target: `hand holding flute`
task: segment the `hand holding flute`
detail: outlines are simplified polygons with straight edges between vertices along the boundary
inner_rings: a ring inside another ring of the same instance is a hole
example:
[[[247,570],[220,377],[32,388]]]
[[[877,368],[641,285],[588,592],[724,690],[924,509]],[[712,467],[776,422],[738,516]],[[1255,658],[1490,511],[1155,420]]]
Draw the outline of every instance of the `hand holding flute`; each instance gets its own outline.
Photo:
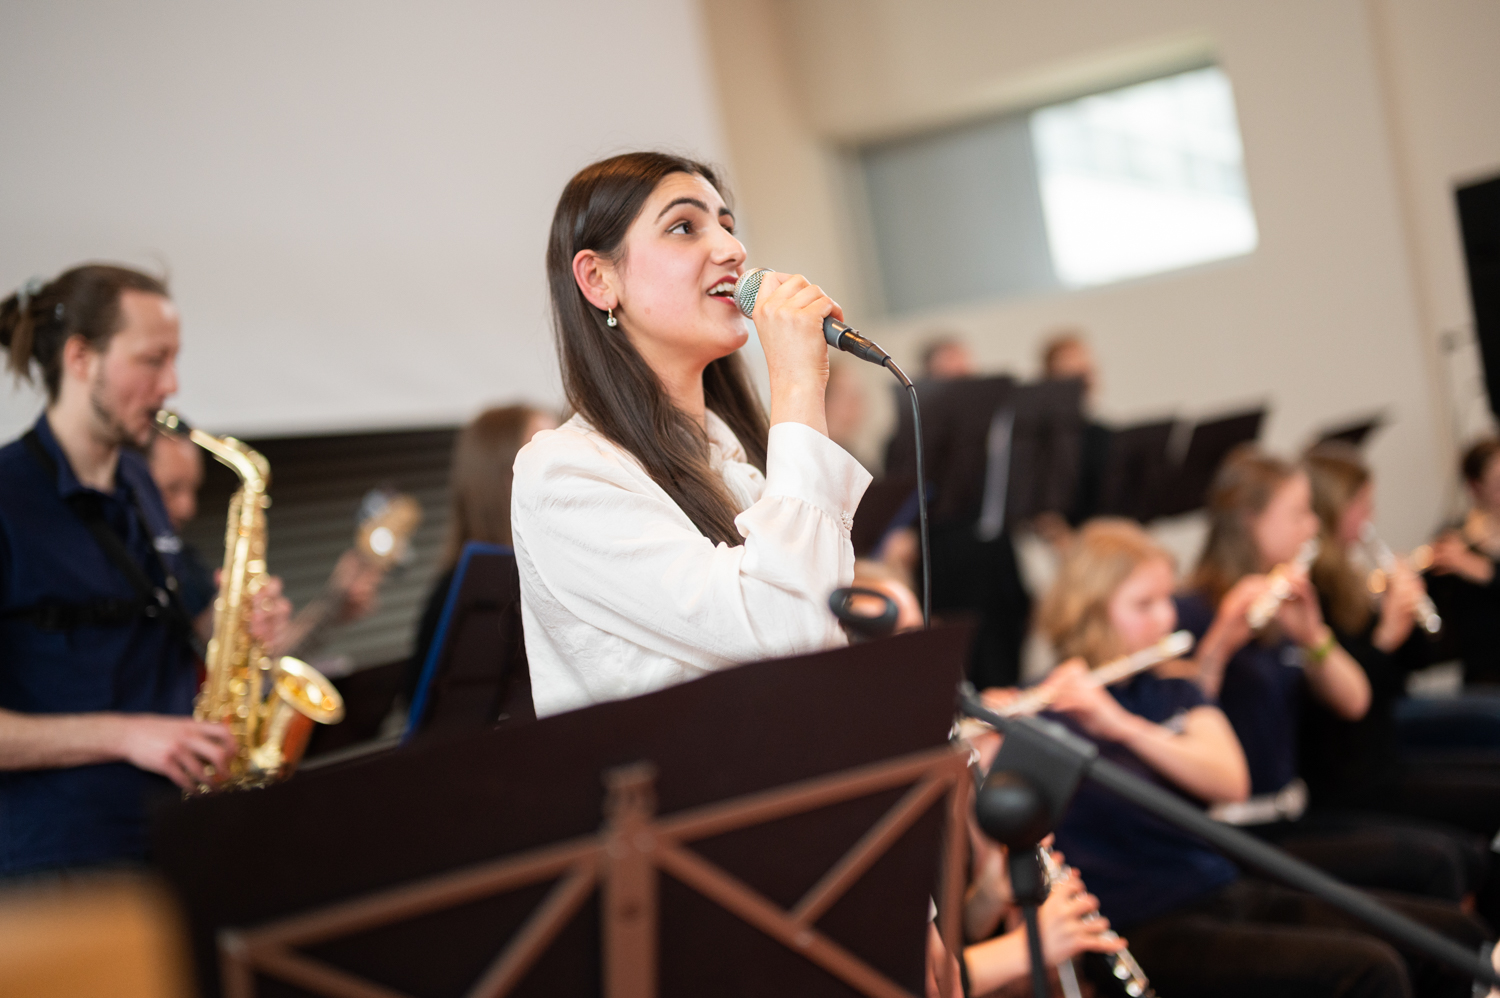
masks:
[[[1369,579],[1369,587],[1372,593],[1384,595],[1386,600],[1404,604],[1400,611],[1409,615],[1430,635],[1437,635],[1442,627],[1442,620],[1417,573],[1432,563],[1432,548],[1426,548],[1426,557],[1405,560],[1398,558],[1376,531],[1373,522],[1366,521],[1361,531],[1361,541],[1368,555],[1376,566]],[[1422,560],[1427,564],[1412,564]]]

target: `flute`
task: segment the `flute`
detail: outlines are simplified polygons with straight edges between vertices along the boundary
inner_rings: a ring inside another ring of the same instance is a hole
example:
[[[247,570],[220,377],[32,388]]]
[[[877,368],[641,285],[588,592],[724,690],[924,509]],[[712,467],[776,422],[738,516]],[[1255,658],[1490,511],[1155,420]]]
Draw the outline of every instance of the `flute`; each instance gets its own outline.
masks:
[[[1154,992],[1147,977],[1138,963],[1128,949],[1123,949],[1115,953],[1104,954],[1115,977],[1122,982],[1123,988],[1130,998],[1154,998]],[[1066,872],[1052,856],[1050,850],[1039,847],[1038,852],[1049,887],[1061,880]],[[1095,910],[1084,916],[1084,921],[1090,922],[1099,920],[1102,916]],[[1104,938],[1112,941],[1119,937],[1112,929],[1103,934]],[[1072,971],[1071,960],[1064,963]],[[1072,980],[1076,989],[1076,972]]]
[[[1361,530],[1361,542],[1377,567],[1370,577],[1369,589],[1378,595],[1386,590],[1389,580],[1400,565],[1400,561],[1391,549],[1376,532],[1373,522],[1367,521]],[[1442,620],[1432,600],[1424,590],[1413,608],[1413,615],[1417,623],[1428,635],[1436,635],[1441,630]]]
[[[1119,683],[1164,662],[1179,658],[1192,648],[1194,641],[1192,634],[1185,630],[1179,630],[1153,645],[1129,655],[1111,661],[1090,672],[1086,678],[1091,685],[1106,687]],[[995,713],[1006,717],[1037,713],[1050,705],[1051,696],[1039,687],[1022,694],[1009,704],[996,709]]]
[[[1269,574],[1270,585],[1250,606],[1246,618],[1252,632],[1257,632],[1265,628],[1275,616],[1280,606],[1292,593],[1292,575],[1294,571],[1305,573],[1317,557],[1319,546],[1317,539],[1309,539],[1299,550],[1296,556],[1291,562],[1276,566]]]

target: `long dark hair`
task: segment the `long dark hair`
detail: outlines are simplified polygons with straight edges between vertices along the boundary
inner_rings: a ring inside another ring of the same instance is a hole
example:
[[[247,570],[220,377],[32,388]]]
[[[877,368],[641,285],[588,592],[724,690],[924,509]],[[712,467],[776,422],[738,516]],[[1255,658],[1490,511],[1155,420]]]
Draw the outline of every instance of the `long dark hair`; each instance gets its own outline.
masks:
[[[585,298],[574,277],[573,258],[584,249],[618,262],[624,236],[660,180],[674,173],[697,174],[722,193],[725,189],[710,166],[685,158],[660,152],[636,152],[612,157],[586,167],[568,182],[556,207],[547,252],[547,268],[564,390],[570,407],[585,417],[593,427],[633,455],[707,538],[734,546],[743,542],[733,523],[738,512],[721,479],[710,466],[708,440],[702,428],[673,404],[659,378],[621,330],[607,326],[604,314]],[[724,421],[743,445],[751,463],[764,472],[768,430],[766,417],[737,353],[711,362],[702,376],[706,406]]]
[[[1346,635],[1359,635],[1372,617],[1372,601],[1366,576],[1355,569],[1348,550],[1339,536],[1340,521],[1357,494],[1372,481],[1370,472],[1357,448],[1345,443],[1327,442],[1312,448],[1303,459],[1311,484],[1312,505],[1320,521],[1320,553],[1311,568],[1311,581],[1328,604],[1330,622]]]
[[[449,535],[442,562],[447,569],[455,566],[465,544],[470,541],[509,545],[513,543],[510,514],[513,477],[512,469],[528,425],[542,413],[524,404],[485,410],[461,430],[455,441],[450,481],[452,499]]]
[[[7,349],[7,366],[17,379],[31,380],[33,360],[39,368],[49,399],[55,401],[60,387],[64,343],[75,334],[83,337],[93,351],[103,352],[123,324],[120,307],[121,294],[129,289],[169,297],[166,281],[125,267],[106,264],[87,264],[72,268],[48,282],[33,282],[0,301],[0,345]]]
[[[1190,588],[1202,591],[1216,606],[1241,577],[1261,571],[1261,556],[1253,534],[1252,521],[1266,509],[1277,489],[1298,472],[1298,468],[1261,450],[1252,443],[1237,448],[1225,460],[1214,477],[1207,499],[1210,529],[1200,560],[1189,582]]]

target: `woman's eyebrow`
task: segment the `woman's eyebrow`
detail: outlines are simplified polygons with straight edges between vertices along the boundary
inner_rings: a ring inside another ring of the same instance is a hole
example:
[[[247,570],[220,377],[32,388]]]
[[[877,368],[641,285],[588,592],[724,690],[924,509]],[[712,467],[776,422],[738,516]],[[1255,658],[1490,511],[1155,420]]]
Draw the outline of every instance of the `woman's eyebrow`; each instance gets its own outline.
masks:
[[[684,196],[675,199],[665,206],[657,216],[657,222],[670,211],[674,208],[680,205],[690,205],[695,207],[706,213],[711,213],[711,211],[706,203],[700,199]],[[720,213],[727,213],[727,208]]]

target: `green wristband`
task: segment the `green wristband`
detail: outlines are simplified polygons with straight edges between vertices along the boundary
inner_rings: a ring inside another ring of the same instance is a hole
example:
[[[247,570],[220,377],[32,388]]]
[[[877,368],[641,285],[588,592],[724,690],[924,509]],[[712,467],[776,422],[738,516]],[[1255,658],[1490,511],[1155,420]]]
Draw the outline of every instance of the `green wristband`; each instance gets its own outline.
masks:
[[[1329,627],[1326,637],[1315,646],[1303,649],[1310,662],[1314,664],[1322,664],[1337,645],[1336,638],[1333,631]]]

